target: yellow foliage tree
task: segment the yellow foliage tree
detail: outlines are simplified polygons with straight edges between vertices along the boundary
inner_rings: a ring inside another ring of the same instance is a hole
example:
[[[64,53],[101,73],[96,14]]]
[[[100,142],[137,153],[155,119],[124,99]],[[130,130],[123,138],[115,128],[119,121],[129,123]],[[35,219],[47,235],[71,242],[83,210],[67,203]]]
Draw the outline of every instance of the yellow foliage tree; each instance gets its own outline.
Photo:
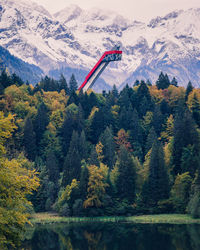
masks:
[[[1,111],[0,114],[0,249],[5,249],[9,246],[13,246],[19,244],[20,234],[24,227],[24,225],[28,220],[28,215],[26,212],[27,208],[32,204],[26,199],[27,195],[32,193],[33,190],[36,190],[39,185],[39,180],[35,171],[36,170],[27,169],[21,160],[22,159],[16,160],[17,159],[9,160],[4,156],[5,152],[6,154],[4,144],[6,139],[11,137],[13,131],[16,127],[14,123],[14,116],[9,114],[6,118]]]
[[[96,146],[96,151],[98,156],[98,160],[101,162],[102,161],[104,157],[103,152],[103,146],[101,142],[99,142]]]
[[[84,208],[92,207],[96,207],[97,208],[102,206],[103,197],[104,197],[106,191],[105,188],[109,185],[105,183],[104,173],[103,169],[96,167],[98,166],[92,165],[88,167],[89,173],[88,192],[87,198],[84,202],[83,207],[84,205]]]

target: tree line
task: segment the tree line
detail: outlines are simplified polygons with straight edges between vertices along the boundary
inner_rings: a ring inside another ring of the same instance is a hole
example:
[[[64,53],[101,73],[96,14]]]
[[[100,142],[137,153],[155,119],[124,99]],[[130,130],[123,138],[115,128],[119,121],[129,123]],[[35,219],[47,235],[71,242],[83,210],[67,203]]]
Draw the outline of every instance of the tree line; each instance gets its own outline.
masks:
[[[86,92],[77,91],[78,84],[73,74],[68,84],[63,74],[58,81],[46,76],[35,86],[14,81],[4,70],[0,76],[0,85],[3,86],[0,102],[0,107],[5,117],[10,114],[14,115],[16,129],[13,130],[12,137],[8,138],[5,144],[6,150],[6,158],[11,159],[20,157],[27,160],[26,166],[35,170],[39,173],[40,187],[27,197],[36,212],[47,211],[55,211],[64,216],[87,216],[143,214],[150,213],[190,213],[195,217],[199,217],[200,187],[199,171],[200,157],[199,133],[200,119],[200,90],[193,87],[190,81],[187,88],[179,87],[175,77],[171,82],[166,74],[161,73],[154,86],[148,81],[136,81],[133,87],[126,86],[119,92],[114,84],[111,91],[98,94],[90,90]]]

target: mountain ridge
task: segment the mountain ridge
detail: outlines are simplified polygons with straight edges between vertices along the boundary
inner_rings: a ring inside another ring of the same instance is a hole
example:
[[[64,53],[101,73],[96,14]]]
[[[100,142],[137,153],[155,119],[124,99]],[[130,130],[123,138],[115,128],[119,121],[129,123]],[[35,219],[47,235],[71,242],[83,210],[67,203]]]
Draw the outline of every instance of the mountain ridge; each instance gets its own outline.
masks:
[[[35,65],[41,68],[46,74],[66,68],[88,72],[93,67],[104,51],[112,48],[116,43],[120,44],[123,52],[122,62],[111,63],[102,75],[102,77],[107,84],[111,85],[115,84],[122,87],[126,84],[133,85],[136,79],[148,79],[154,83],[161,71],[167,73],[171,79],[175,75],[179,84],[185,86],[189,80],[193,82],[194,86],[199,86],[200,78],[198,71],[200,63],[200,8],[192,8],[185,11],[181,10],[174,11],[162,17],[156,17],[146,24],[135,20],[130,20],[123,17],[114,12],[95,8],[88,11],[84,10],[79,7],[74,5],[68,7],[52,15],[47,13],[43,7],[36,7],[31,9],[30,6],[36,6],[37,4],[28,3],[29,7],[20,0],[20,4],[16,3],[12,7],[11,0],[5,0],[0,3],[0,35],[1,33],[0,45],[7,49],[12,54],[27,62]],[[86,76],[84,72],[80,77],[83,81]]]

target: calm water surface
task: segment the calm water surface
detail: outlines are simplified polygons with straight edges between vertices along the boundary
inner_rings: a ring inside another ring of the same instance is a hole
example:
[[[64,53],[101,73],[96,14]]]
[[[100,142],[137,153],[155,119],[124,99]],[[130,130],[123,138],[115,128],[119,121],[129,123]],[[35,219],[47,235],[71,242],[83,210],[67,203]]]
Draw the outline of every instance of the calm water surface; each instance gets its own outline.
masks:
[[[33,250],[109,250],[183,250],[200,250],[200,225],[178,225],[156,224],[143,224],[121,223],[95,223],[97,222],[88,224],[83,223],[71,224],[57,224],[45,226],[36,226],[38,227],[28,229],[25,235],[25,239],[20,249]]]

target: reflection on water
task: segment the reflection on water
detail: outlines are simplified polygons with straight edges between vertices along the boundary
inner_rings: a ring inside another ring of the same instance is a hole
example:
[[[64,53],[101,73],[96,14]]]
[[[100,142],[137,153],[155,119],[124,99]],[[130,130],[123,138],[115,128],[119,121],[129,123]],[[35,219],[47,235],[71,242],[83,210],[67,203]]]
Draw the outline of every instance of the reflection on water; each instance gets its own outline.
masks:
[[[57,224],[45,226],[38,226],[35,228],[28,229],[21,249],[32,250],[108,250],[182,250],[200,250],[200,225],[174,225],[142,224],[120,223],[95,223],[97,222],[88,224],[83,223],[71,224]]]

